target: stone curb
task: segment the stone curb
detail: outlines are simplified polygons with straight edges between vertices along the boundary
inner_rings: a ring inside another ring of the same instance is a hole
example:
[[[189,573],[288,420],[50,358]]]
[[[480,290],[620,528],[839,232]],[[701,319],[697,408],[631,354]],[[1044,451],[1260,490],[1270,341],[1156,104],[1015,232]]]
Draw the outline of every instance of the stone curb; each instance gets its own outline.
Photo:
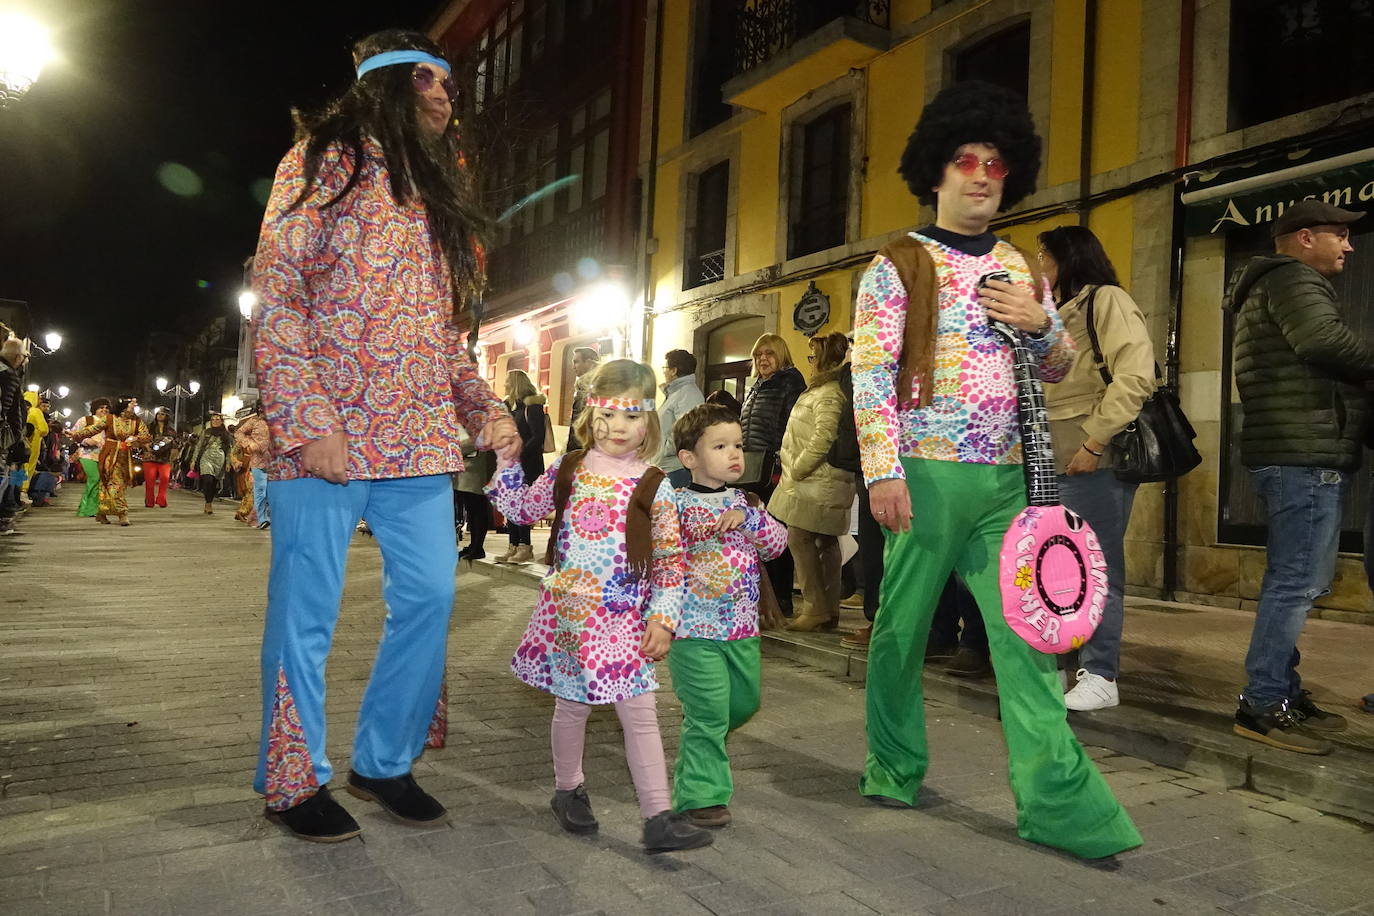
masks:
[[[1374,825],[1374,761],[1344,746],[1327,757],[1314,757],[1267,749],[1230,733],[1229,720],[1191,710],[1183,710],[1195,719],[1190,721],[1140,708],[1118,708],[1089,713],[1070,713],[1069,722],[1082,742],[1221,782],[1229,787],[1249,789],[1318,810]],[[867,653],[834,646],[819,646],[784,631],[763,633],[762,650],[768,655],[805,664],[841,678],[863,683],[867,669]],[[993,680],[968,681],[943,675],[938,669],[927,668],[924,678],[926,696],[992,718],[998,718],[998,699]],[[460,575],[468,569],[495,579],[537,589],[545,568],[542,563],[508,567],[484,560],[460,566]]]

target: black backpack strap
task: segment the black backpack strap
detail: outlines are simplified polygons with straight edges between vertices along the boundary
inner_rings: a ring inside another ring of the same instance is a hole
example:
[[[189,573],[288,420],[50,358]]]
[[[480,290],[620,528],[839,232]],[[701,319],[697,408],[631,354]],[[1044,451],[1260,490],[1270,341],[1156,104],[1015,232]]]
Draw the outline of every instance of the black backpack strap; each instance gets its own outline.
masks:
[[[1093,353],[1095,365],[1099,372],[1105,385],[1111,385],[1113,378],[1106,365],[1095,325],[1094,302],[1097,291],[1101,287],[1093,287],[1089,293],[1085,309],[1087,329]]]

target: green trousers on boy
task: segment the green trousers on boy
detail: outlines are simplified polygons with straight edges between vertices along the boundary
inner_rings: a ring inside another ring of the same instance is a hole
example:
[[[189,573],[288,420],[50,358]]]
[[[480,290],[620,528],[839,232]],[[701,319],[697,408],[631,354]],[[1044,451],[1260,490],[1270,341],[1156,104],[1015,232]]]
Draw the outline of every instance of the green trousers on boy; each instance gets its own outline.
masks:
[[[682,704],[683,720],[674,774],[673,809],[682,811],[729,804],[733,794],[733,783],[725,744],[728,734],[749,720],[759,707],[760,687],[760,641],[758,637],[736,640],[716,640],[692,638],[675,639],[668,657],[674,691]]]
[[[1084,858],[1102,858],[1141,845],[1139,833],[1071,731],[1053,656],[1039,653],[1014,634],[1003,618],[999,579],[999,557],[1004,533],[1026,503],[1022,467],[902,458],[914,516],[910,532],[886,535],[880,604],[871,635],[866,690],[868,755],[859,791],[865,796],[883,796],[913,805],[928,765],[922,682],[925,648],[936,603],[951,570],[957,570],[976,600],[986,625],[991,658],[996,673],[1011,785],[1016,800],[1018,834],[1026,840],[1058,848]]]

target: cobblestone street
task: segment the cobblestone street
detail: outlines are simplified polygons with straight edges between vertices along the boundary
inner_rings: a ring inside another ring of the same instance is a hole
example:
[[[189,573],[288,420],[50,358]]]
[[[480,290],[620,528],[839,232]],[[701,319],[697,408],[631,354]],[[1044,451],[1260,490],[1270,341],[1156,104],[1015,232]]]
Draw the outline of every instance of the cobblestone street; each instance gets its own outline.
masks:
[[[1374,836],[1366,828],[1295,805],[1098,749],[1093,754],[1145,836],[1144,848],[1092,866],[1017,839],[999,725],[968,710],[932,703],[928,710],[933,760],[917,811],[867,805],[855,791],[864,753],[862,688],[795,662],[765,659],[763,710],[731,741],[738,787],[734,821],[707,850],[648,858],[639,846],[639,823],[614,714],[601,710],[592,719],[585,771],[602,830],[590,840],[563,834],[547,809],[552,779],[547,734],[551,700],[512,679],[506,665],[534,601],[530,588],[462,571],[449,653],[450,731],[448,747],[427,753],[415,767],[419,781],[451,809],[452,825],[421,831],[391,822],[374,806],[339,793],[364,828],[364,841],[323,847],[290,839],[261,817],[262,802],[251,790],[259,716],[257,655],[263,615],[269,537],[233,522],[228,503],[206,518],[197,499],[177,493],[169,510],[136,510],[127,530],[72,517],[75,494],[70,486],[54,508],[29,511],[20,536],[0,540],[0,782],[0,914],[134,914],[683,913],[953,914],[1080,913],[1374,914]],[[357,536],[329,674],[330,747],[336,773],[346,773],[353,722],[380,632],[379,555],[373,540]],[[658,705],[670,761],[675,754],[679,709],[666,682]]]

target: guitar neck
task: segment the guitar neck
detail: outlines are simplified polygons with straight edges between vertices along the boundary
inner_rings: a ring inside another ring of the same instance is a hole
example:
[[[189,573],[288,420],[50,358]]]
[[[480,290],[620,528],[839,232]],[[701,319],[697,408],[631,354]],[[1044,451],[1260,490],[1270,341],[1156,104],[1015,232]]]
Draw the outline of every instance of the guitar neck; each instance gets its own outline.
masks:
[[[1008,335],[1012,346],[1017,394],[1018,416],[1023,449],[1023,457],[1028,503],[1035,506],[1055,505],[1060,502],[1051,437],[1042,381],[1039,375],[1038,360],[1026,343],[1023,333],[1017,331],[1012,335]]]

